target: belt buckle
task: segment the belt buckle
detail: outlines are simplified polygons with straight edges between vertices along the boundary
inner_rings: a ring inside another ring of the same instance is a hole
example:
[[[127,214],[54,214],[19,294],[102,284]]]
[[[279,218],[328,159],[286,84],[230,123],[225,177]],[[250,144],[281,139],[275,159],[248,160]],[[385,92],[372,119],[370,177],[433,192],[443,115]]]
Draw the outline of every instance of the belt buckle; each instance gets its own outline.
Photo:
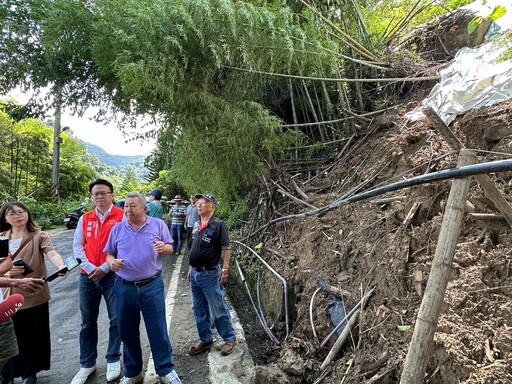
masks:
[[[144,287],[142,286],[146,285],[148,279],[146,279],[142,280],[136,281],[133,283],[135,287],[139,288],[140,287]]]

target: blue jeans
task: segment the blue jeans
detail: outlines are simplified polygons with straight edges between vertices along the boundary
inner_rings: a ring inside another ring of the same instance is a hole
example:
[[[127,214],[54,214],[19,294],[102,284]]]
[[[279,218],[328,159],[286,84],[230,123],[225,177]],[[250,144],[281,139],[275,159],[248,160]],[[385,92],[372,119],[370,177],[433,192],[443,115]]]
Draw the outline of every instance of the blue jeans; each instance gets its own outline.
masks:
[[[114,273],[108,273],[105,277],[98,282],[89,279],[88,275],[80,274],[79,283],[79,295],[81,318],[81,328],[79,337],[80,351],[80,363],[82,367],[88,368],[92,367],[96,364],[97,354],[98,332],[98,317],[101,298],[104,297],[110,323],[109,328],[109,339],[106,359],[108,363],[115,362],[120,360],[120,347],[121,341],[117,324],[115,308],[116,302],[113,290],[116,276]]]
[[[224,301],[224,291],[221,287],[220,282],[220,265],[218,265],[216,270],[210,270],[199,272],[192,268],[191,270],[190,283],[192,294],[192,305],[197,329],[201,342],[208,342],[213,340],[213,336],[210,317],[210,313],[213,318],[216,327],[219,334],[226,342],[235,339],[235,333],[231,321],[230,313],[228,308]]]
[[[183,231],[184,227],[182,224],[171,224],[171,234],[174,244],[176,253],[180,253],[182,249],[183,236],[184,230]]]
[[[123,344],[123,352],[125,372],[126,377],[135,377],[143,370],[143,360],[140,339],[139,325],[142,313],[154,361],[156,373],[160,376],[164,376],[174,370],[175,366],[172,360],[172,347],[167,329],[166,318],[164,286],[161,276],[143,287],[137,287],[128,284],[124,284],[117,278],[114,289],[117,300],[116,309],[120,333]]]

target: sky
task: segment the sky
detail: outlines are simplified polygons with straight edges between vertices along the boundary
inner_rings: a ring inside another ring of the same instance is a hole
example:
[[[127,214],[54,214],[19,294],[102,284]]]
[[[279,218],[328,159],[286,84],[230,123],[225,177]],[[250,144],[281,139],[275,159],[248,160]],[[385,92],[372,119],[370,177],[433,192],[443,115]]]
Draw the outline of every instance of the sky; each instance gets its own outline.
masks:
[[[69,127],[74,137],[89,143],[94,144],[100,147],[110,154],[127,156],[136,155],[148,156],[155,147],[155,140],[145,141],[134,141],[126,142],[127,140],[117,127],[116,123],[105,124],[96,122],[91,118],[95,115],[95,110],[87,110],[83,117],[74,116],[64,108],[61,117],[61,127]],[[11,91],[5,98],[11,98],[22,104],[29,100],[30,95],[22,93],[18,91]]]
[[[149,155],[155,147],[155,140],[145,141],[127,141],[115,123],[106,124],[95,122],[92,118],[94,115],[94,111],[87,111],[84,117],[80,118],[64,111],[61,118],[61,127],[69,127],[73,136],[86,142],[97,145],[110,154],[117,155]]]

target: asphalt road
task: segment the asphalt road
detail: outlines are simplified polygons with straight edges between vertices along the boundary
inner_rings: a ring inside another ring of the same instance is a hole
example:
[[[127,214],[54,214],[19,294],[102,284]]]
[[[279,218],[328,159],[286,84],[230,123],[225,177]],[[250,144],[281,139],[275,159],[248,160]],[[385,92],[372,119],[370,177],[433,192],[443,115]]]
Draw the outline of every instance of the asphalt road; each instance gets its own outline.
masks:
[[[50,304],[50,318],[52,347],[51,370],[38,374],[38,384],[69,384],[80,367],[79,362],[79,346],[80,316],[78,298],[78,285],[79,269],[75,268],[63,278],[59,278],[50,283],[50,289],[52,297]],[[207,354],[191,357],[187,353],[189,347],[198,340],[192,313],[190,301],[190,293],[186,280],[186,271],[188,267],[188,260],[172,256],[164,259],[164,267],[162,275],[167,289],[172,278],[173,291],[168,306],[168,319],[171,323],[170,332],[174,350],[174,360],[183,383],[206,384],[210,383]],[[102,301],[99,319],[99,338],[97,368],[96,372],[91,375],[87,383],[105,383],[106,362],[104,357],[106,352],[108,337],[108,317]],[[64,257],[71,255],[74,230],[53,230],[48,232],[57,251]],[[141,323],[141,343],[145,358],[145,368],[151,355],[145,329]],[[157,378],[152,367],[152,362],[148,363],[145,384],[157,382]],[[47,263],[50,274],[55,269],[51,263]],[[175,264],[179,266],[179,270],[174,271]]]

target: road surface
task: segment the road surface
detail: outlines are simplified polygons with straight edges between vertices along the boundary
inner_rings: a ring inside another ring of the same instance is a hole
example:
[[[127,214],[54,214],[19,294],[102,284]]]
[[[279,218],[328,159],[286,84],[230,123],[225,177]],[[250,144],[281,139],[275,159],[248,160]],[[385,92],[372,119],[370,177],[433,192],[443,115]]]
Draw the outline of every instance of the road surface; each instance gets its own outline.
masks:
[[[223,357],[216,351],[192,357],[187,353],[190,346],[198,340],[191,307],[190,292],[186,279],[188,264],[188,258],[172,256],[164,259],[163,276],[167,292],[167,314],[173,348],[174,361],[183,383],[205,384],[238,383],[248,383],[252,382],[253,368],[249,353],[246,349],[245,339],[237,318],[236,313],[232,312],[239,342],[231,356]],[[50,317],[52,348],[51,370],[38,374],[38,384],[69,384],[79,368],[79,346],[80,316],[78,298],[78,278],[81,271],[77,268],[68,273],[66,277],[57,279],[50,283],[51,298],[50,305]],[[108,338],[108,319],[103,301],[99,317],[99,337],[97,369],[89,378],[87,384],[107,382],[105,378],[106,366],[105,356]],[[56,249],[64,258],[72,254],[73,230],[53,230],[48,232]],[[145,384],[158,383],[150,357],[150,349],[143,324],[141,324],[141,343],[145,358],[146,375]],[[232,366],[240,366],[240,362],[250,370],[242,372],[237,369],[237,377],[229,377]],[[56,269],[48,262],[49,274]],[[219,374],[219,370],[227,372]]]

